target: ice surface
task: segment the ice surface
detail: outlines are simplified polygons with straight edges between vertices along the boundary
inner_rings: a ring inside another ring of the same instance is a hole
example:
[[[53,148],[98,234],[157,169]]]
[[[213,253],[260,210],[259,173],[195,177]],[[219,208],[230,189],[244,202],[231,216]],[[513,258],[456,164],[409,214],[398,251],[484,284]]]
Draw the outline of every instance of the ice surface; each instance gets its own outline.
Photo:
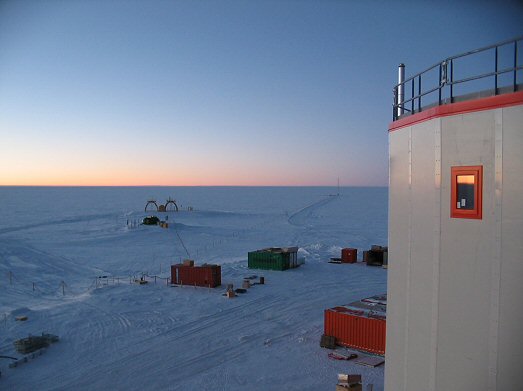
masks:
[[[0,194],[0,355],[18,356],[12,344],[15,339],[47,332],[60,336],[60,342],[51,346],[46,354],[16,368],[8,368],[9,360],[0,359],[0,390],[98,390],[102,389],[153,390],[332,390],[338,373],[362,373],[364,384],[374,383],[375,390],[383,390],[383,368],[364,368],[349,362],[328,360],[326,349],[318,347],[323,328],[323,310],[386,291],[386,270],[357,264],[335,265],[327,263],[330,257],[339,256],[341,247],[369,248],[373,244],[387,245],[387,188],[341,188],[339,197],[335,188],[268,188],[244,187],[17,188],[3,187]],[[167,286],[164,279],[169,276],[169,265],[188,257],[180,239],[196,263],[218,263],[222,265],[222,287],[214,289]],[[283,272],[247,270],[247,252],[261,247],[300,246],[299,257],[305,258],[305,264],[296,269]],[[169,197],[175,198],[182,211],[157,214],[162,218],[168,215],[169,228],[138,226],[134,229],[126,224],[143,219],[145,202],[152,197],[162,204]],[[256,285],[239,297],[228,299],[221,296],[228,282],[240,287],[243,278],[253,274],[265,276],[265,285]],[[145,273],[158,278],[145,285],[130,284],[130,280]],[[26,322],[15,321],[19,315],[29,316]]]

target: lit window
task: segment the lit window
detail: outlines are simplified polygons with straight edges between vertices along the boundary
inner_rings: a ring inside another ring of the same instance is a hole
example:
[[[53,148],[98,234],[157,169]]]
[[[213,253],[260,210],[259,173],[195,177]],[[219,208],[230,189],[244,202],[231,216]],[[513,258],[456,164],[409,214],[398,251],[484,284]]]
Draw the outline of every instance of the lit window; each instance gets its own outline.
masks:
[[[456,218],[482,219],[482,166],[464,166],[460,167],[451,167],[451,217]]]

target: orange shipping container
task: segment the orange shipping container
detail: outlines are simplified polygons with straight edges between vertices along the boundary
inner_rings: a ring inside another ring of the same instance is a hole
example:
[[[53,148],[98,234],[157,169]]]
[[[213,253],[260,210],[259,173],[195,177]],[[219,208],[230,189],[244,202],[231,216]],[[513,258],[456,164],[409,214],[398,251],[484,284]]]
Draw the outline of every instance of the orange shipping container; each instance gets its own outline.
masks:
[[[345,306],[336,307],[325,310],[324,317],[324,334],[330,336],[335,336],[337,344],[348,347],[376,354],[384,355],[385,351],[386,319],[386,295],[379,295],[358,301]]]

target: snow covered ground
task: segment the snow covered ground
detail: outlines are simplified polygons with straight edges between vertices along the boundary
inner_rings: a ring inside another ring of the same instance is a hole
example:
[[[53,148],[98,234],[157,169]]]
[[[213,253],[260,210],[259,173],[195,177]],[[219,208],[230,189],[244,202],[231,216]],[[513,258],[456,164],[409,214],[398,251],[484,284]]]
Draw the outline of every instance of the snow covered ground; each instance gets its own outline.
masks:
[[[329,257],[338,257],[342,247],[356,247],[360,250],[387,242],[387,188],[341,188],[339,197],[336,188],[163,187],[97,188],[3,188],[0,192],[0,355],[20,357],[11,343],[16,339],[45,332],[58,335],[61,341],[50,346],[45,353],[15,368],[8,368],[9,359],[0,359],[0,390],[197,390],[334,390],[338,373],[361,373],[365,384],[374,383],[374,390],[383,390],[383,367],[367,368],[350,362],[330,360],[319,342],[323,329],[323,310],[386,291],[386,269],[355,265],[328,264]],[[198,263],[218,263],[222,265],[222,288],[169,287],[166,283],[171,264],[190,257]],[[247,252],[267,246],[300,246],[299,256],[306,260],[300,268],[283,272],[247,269]],[[163,218],[168,214],[169,228],[130,225],[146,216],[143,209],[150,196],[163,204],[168,197],[175,198],[182,211],[158,215]],[[222,296],[227,282],[240,287],[244,276],[264,276],[266,284],[253,286],[247,293],[230,300]],[[130,280],[143,274],[149,275],[147,285],[130,284]],[[28,321],[15,321],[21,315],[28,316]]]

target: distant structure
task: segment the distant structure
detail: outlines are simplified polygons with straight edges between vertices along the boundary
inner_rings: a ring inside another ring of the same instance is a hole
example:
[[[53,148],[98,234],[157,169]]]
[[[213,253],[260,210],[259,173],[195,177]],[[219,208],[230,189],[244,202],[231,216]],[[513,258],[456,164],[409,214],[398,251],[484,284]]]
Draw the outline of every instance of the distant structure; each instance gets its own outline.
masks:
[[[179,210],[178,206],[175,200],[170,197],[169,197],[166,202],[167,203],[158,205],[156,201],[157,200],[152,199],[148,200],[145,207],[144,211],[148,211],[148,207],[155,205],[154,206],[156,211],[163,212],[171,211],[175,211],[178,212]]]
[[[176,200],[174,200],[170,196],[166,202],[165,207],[165,211],[171,211],[169,210],[179,211],[177,203],[176,205]],[[169,208],[170,204],[172,208],[175,208],[173,209],[169,209]]]
[[[385,385],[385,391],[435,390],[519,390],[523,384],[523,312],[520,307],[523,293],[523,103],[521,54],[523,37],[449,58],[408,79],[404,79],[404,64],[399,67],[399,84],[394,88],[393,122],[389,125],[390,171],[389,204],[389,253]],[[491,72],[479,75],[465,73],[476,68],[469,65],[490,58]],[[481,91],[470,93],[471,89],[482,84]]]
[[[156,225],[160,224],[160,219],[156,216],[147,216],[142,219],[142,224],[145,225]]]
[[[18,352],[22,354],[26,354],[34,352],[40,349],[48,347],[52,343],[59,342],[59,337],[52,334],[42,333],[42,336],[34,336],[30,335],[25,338],[19,339],[13,342],[15,348]]]
[[[154,205],[156,211],[160,210],[159,209],[158,204],[157,206],[156,200],[152,199],[151,199],[147,201],[144,211],[145,211],[149,210],[147,209],[150,205]]]

